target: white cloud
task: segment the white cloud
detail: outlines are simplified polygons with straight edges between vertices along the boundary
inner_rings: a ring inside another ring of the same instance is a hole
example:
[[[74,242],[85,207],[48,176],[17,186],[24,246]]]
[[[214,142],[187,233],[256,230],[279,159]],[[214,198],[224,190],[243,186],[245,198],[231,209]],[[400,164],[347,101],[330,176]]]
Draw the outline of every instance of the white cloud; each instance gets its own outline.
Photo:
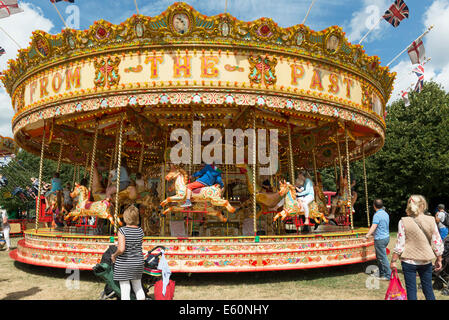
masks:
[[[377,24],[375,28],[363,42],[369,42],[379,38],[388,25],[381,22],[379,24],[378,22],[385,11],[389,6],[391,1],[385,0],[363,0],[363,8],[360,10],[353,13],[350,21],[344,29],[348,29],[347,36],[349,41],[353,43],[360,40],[369,30]]]
[[[437,74],[434,80],[442,84],[445,89],[449,91],[449,77],[447,76],[449,69],[449,18],[449,0],[435,0],[423,16],[424,20],[424,24],[426,29],[432,25],[434,25],[434,29],[425,36],[424,41],[427,56],[432,58],[428,64],[428,66],[435,70]]]
[[[7,17],[9,18],[0,19],[0,27],[4,29],[23,48],[27,48],[29,46],[30,38],[34,30],[42,30],[48,32],[52,29],[54,25],[49,19],[45,18],[41,9],[29,3],[20,2],[20,5],[24,12]],[[10,97],[2,86],[0,89],[0,135],[5,136],[12,137],[11,121],[14,114]],[[1,45],[7,53],[0,57],[0,70],[5,70],[7,67],[7,61],[10,59],[14,59],[17,57],[18,49],[17,45],[2,31],[0,31],[0,41]]]

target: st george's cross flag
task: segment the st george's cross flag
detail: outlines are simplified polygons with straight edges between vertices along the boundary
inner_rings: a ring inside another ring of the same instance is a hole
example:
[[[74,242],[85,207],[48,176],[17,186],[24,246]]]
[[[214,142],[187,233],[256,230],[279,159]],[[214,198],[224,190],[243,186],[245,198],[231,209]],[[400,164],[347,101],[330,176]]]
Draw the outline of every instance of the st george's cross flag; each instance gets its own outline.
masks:
[[[403,100],[406,107],[410,105],[410,101],[409,99],[408,92],[406,91],[401,91],[401,95]]]
[[[422,64],[426,58],[426,55],[424,45],[421,37],[420,37],[409,46],[407,50],[412,64]]]
[[[418,93],[419,93],[422,91],[424,83],[424,67],[421,65],[418,66],[411,71],[416,74],[418,78],[414,91]]]
[[[20,8],[17,0],[0,0],[0,19],[8,17],[13,14],[16,14],[24,11]]]
[[[383,18],[388,22],[394,27],[397,27],[404,18],[408,18],[409,16],[409,10],[407,6],[403,0],[395,0],[395,1],[385,13],[384,12]]]

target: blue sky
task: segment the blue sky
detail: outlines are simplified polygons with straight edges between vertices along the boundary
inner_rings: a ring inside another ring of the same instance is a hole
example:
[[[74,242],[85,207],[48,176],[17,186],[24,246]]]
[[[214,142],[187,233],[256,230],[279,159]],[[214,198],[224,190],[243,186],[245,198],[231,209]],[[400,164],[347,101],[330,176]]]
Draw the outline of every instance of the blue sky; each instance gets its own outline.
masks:
[[[449,70],[449,44],[445,43],[449,37],[449,0],[404,0],[410,9],[410,18],[402,21],[399,27],[394,28],[383,20],[363,43],[367,55],[379,55],[382,65],[386,65],[395,56],[413,41],[431,24],[435,24],[435,28],[425,40],[426,52],[432,59],[426,66],[426,79],[433,78],[449,90],[449,77],[445,76]],[[341,26],[352,43],[357,43],[366,32],[370,22],[375,21],[392,4],[394,0],[316,0],[305,25],[315,30],[321,30],[333,25]],[[64,26],[50,0],[18,0],[25,12],[0,20],[0,26],[16,39],[22,47],[27,47],[33,30],[40,29],[54,34],[59,33]],[[227,11],[240,20],[249,21],[268,16],[284,28],[302,22],[312,0],[228,0]],[[79,9],[79,17],[80,29],[87,29],[94,21],[102,19],[115,23],[120,23],[136,12],[134,0],[76,0],[75,4]],[[392,99],[397,99],[399,91],[411,85],[416,80],[410,72],[412,66],[406,52],[390,67],[399,73]],[[11,127],[12,109],[9,98],[1,87],[0,90],[0,135],[12,136]],[[205,15],[214,15],[224,12],[226,0],[187,0],[186,2]],[[137,0],[140,13],[151,16],[158,15],[174,2],[169,0]],[[0,44],[8,53],[0,58],[0,69],[5,69],[7,60],[16,56],[17,46],[0,31]],[[65,19],[70,19],[66,9],[72,4],[64,2],[55,4]]]

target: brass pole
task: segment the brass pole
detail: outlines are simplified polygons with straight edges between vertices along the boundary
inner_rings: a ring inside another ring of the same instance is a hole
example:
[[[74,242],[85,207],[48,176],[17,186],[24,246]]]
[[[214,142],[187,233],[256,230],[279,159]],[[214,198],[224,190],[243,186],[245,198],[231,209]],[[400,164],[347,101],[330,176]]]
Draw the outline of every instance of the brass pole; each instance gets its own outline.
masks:
[[[142,173],[143,163],[144,155],[144,151],[145,145],[142,139],[142,144],[140,154],[139,165],[138,172],[141,173]]]
[[[256,150],[256,140],[257,142],[256,135],[256,114],[254,110],[252,122],[252,126],[254,130],[253,139],[253,161],[254,161],[252,169],[253,173],[252,181],[253,187],[253,202],[253,219],[254,231],[254,235],[257,236],[257,225],[256,212],[257,214],[256,196],[257,192],[256,191],[256,162],[257,164],[256,155],[257,155]]]
[[[368,189],[367,178],[366,169],[365,158],[364,145],[362,145],[363,164],[364,179],[365,189],[366,206],[366,210],[368,227],[370,227],[371,226],[370,219],[368,195]]]
[[[348,131],[346,127],[345,130],[345,138],[346,152],[347,172],[347,179],[348,199],[348,205],[350,217],[351,229],[352,231],[354,228],[353,223],[352,204],[351,186],[350,169],[349,153],[348,140]]]
[[[287,124],[288,132],[288,138],[289,156],[290,177],[291,183],[293,186],[295,183],[294,169],[293,154],[292,146],[291,133],[291,128],[290,124]]]
[[[35,231],[37,232],[39,224],[39,219],[41,203],[41,198],[40,200],[42,189],[42,185],[43,165],[44,158],[45,142],[45,123],[44,121],[43,132],[41,150],[40,164],[39,171],[39,183],[37,201],[38,205],[37,206],[35,224]]]
[[[341,177],[343,176],[343,172],[342,159],[340,148],[340,144],[338,135],[338,131],[337,133],[336,141],[337,145],[338,155],[340,171],[340,175]]]
[[[93,176],[94,166],[96,159],[96,154],[98,135],[99,123],[97,122],[95,130],[93,146],[93,149],[91,153],[92,154],[90,171],[89,182],[89,190],[92,191]]]
[[[117,171],[116,178],[117,176],[116,183],[116,193],[115,210],[114,219],[115,223],[114,227],[114,231],[116,234],[118,230],[119,212],[119,202],[120,180],[120,175],[122,147],[123,129],[124,118],[124,114],[122,114],[122,118],[120,123],[119,136],[119,140],[117,156]]]
[[[76,186],[75,185],[76,179],[77,165],[76,163],[73,167],[73,180],[72,187]]]
[[[315,149],[312,150],[313,162],[313,167],[315,179],[315,183],[317,186],[318,182],[317,169],[316,160]]]
[[[57,167],[57,171],[59,174],[61,165],[62,154],[63,148],[63,144],[61,141],[60,148],[58,158]]]
[[[165,134],[164,154],[164,160],[163,175],[162,179],[163,191],[162,196],[163,194],[163,199],[166,199],[166,182],[165,178],[166,174],[167,156],[166,157],[168,138],[168,134]],[[165,233],[165,223],[166,223],[165,219],[165,215],[162,215],[160,222],[162,229],[162,234],[164,237]]]

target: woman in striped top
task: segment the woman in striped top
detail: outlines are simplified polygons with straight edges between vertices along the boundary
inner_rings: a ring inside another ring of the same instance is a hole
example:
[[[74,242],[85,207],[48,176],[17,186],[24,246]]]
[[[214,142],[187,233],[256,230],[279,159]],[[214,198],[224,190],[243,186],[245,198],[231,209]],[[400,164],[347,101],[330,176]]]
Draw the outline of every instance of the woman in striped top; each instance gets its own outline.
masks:
[[[117,250],[111,257],[114,264],[114,272],[113,279],[120,282],[121,298],[123,300],[130,300],[130,296],[131,284],[136,295],[137,300],[145,300],[145,295],[142,287],[141,280],[143,271],[144,263],[142,247],[142,241],[144,234],[141,228],[138,226],[139,222],[139,214],[138,209],[134,206],[129,206],[124,213],[124,221],[126,226],[119,228],[118,237],[118,246]]]

